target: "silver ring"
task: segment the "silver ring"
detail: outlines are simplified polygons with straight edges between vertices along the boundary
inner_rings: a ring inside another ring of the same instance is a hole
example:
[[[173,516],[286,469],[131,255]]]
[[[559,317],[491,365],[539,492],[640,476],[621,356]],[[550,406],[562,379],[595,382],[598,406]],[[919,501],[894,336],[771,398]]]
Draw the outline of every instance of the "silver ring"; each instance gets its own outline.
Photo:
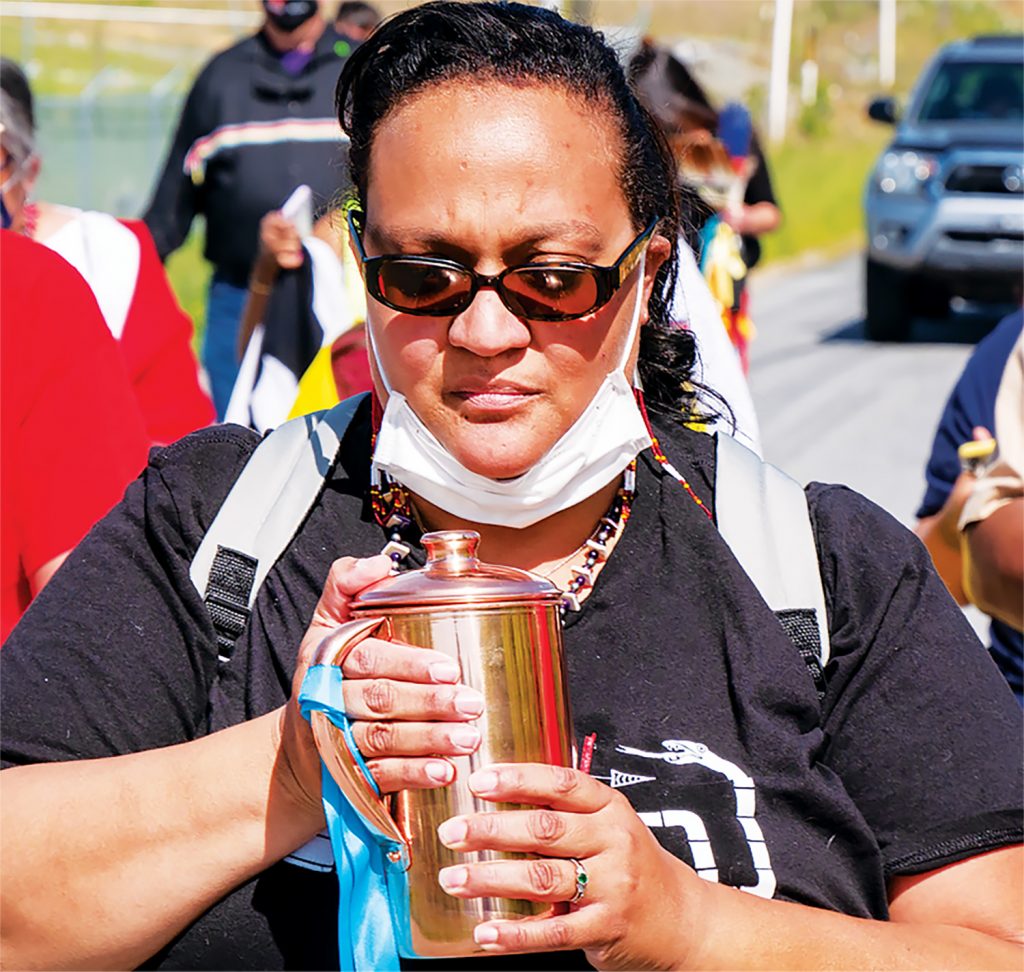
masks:
[[[589,876],[585,867],[581,861],[575,858],[569,859],[574,866],[576,871],[575,880],[575,891],[569,902],[571,904],[576,904],[584,897],[589,883]]]

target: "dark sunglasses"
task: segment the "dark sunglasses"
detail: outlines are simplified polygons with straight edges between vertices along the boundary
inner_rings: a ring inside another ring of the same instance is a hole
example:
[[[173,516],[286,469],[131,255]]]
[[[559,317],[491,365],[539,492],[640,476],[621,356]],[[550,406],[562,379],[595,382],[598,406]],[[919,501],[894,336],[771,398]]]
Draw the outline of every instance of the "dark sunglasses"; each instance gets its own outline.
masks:
[[[493,288],[507,308],[519,318],[536,321],[566,321],[586,316],[607,303],[637,265],[657,226],[657,217],[634,239],[612,266],[606,267],[577,262],[527,264],[511,267],[494,276],[481,274],[453,260],[428,256],[386,255],[367,257],[356,221],[356,214],[350,210],[347,214],[349,229],[357,250],[367,291],[374,299],[397,311],[420,316],[450,316],[460,313],[469,306],[481,288]]]

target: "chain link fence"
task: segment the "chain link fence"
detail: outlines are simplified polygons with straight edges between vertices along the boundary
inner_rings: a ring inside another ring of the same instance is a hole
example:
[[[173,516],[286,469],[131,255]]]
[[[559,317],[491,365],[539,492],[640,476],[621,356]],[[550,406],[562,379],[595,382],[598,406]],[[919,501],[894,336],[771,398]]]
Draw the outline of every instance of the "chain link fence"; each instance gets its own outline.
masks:
[[[139,216],[145,207],[168,148],[183,96],[179,91],[154,94],[140,93],[111,93],[100,96],[87,92],[80,95],[48,95],[37,98],[36,108],[39,149],[43,164],[36,195],[43,199],[124,216]]]

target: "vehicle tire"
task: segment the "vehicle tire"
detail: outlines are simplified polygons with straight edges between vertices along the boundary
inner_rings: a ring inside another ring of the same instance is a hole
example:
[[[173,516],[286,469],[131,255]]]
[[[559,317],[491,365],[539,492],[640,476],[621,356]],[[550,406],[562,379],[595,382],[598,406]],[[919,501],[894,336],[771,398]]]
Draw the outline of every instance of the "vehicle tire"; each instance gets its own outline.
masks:
[[[909,284],[909,308],[912,316],[920,316],[939,321],[947,319],[950,315],[950,303],[951,295],[949,287],[945,281],[931,276],[917,276]]]
[[[902,272],[870,259],[866,262],[865,285],[865,332],[870,340],[882,342],[906,341],[909,336],[912,319],[912,306],[909,297],[907,276]]]

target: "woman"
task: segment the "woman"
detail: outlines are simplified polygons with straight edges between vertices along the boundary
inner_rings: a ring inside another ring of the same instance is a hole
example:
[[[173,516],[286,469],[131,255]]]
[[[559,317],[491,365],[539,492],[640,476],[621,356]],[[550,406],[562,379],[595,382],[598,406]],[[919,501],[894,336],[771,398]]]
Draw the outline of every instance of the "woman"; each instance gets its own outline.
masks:
[[[33,100],[27,78],[15,62],[4,57],[0,62],[4,131],[0,144],[4,173],[5,226],[36,240],[62,256],[85,278],[117,343],[152,444],[164,445],[215,420],[212,402],[200,385],[198,364],[192,350],[193,324],[178,304],[149,233],[142,221],[116,219],[108,214],[30,200],[42,165],[36,145]]]
[[[372,388],[366,351],[364,290],[348,244],[343,211],[337,210],[318,219],[311,236],[301,239],[295,224],[280,210],[267,214],[260,223],[261,253],[253,272],[240,334],[241,367],[225,417],[226,421],[249,426],[262,433],[291,417],[334,406],[341,399]],[[726,404],[709,427],[722,427],[760,455],[759,425],[750,392],[738,358],[721,323],[720,312],[686,242],[680,240],[678,278],[670,318],[693,333],[701,352],[694,377]]]
[[[390,569],[381,549],[389,500],[432,528],[471,526],[481,532],[483,558],[543,572],[564,587],[603,515],[615,522],[614,547],[564,626],[577,737],[593,737],[591,774],[532,765],[488,768],[471,781],[483,798],[534,803],[538,810],[456,817],[439,834],[452,847],[514,848],[539,854],[543,862],[452,869],[438,876],[447,893],[571,900],[577,887],[574,857],[590,872],[586,894],[564,918],[478,927],[482,948],[544,953],[510,960],[511,967],[642,967],[1018,965],[1013,926],[1020,913],[1019,713],[913,539],[868,503],[843,489],[815,486],[809,493],[830,604],[834,669],[823,705],[789,640],[732,558],[710,519],[713,440],[676,425],[681,375],[666,373],[666,359],[692,364],[691,337],[663,329],[675,262],[674,168],[601,37],[538,7],[437,2],[412,9],[383,24],[346,64],[338,96],[360,203],[379,428],[365,407],[343,442],[337,465],[295,541],[267,577],[230,661],[220,661],[209,616],[185,575],[197,542],[256,442],[253,434],[220,427],[168,448],[45,592],[1,654],[6,760],[19,765],[4,772],[4,956],[13,966],[324,967],[334,962],[335,882],[306,850],[307,870],[289,861],[321,828],[318,755],[292,699],[314,647],[346,617],[350,598]],[[443,654],[371,639],[346,662],[346,704],[357,742],[383,792],[449,783],[452,757],[475,749],[482,703]],[[679,479],[660,461],[628,387],[637,366]],[[680,818],[703,821],[722,883],[699,879]],[[508,482],[526,471],[542,484],[527,498]],[[441,448],[395,450],[408,432]],[[117,589],[117,612],[102,602],[99,584]],[[756,791],[760,846],[748,841]],[[594,434],[593,402],[609,409]],[[569,463],[580,473],[553,491]],[[416,519],[400,532],[415,547]]]
[[[342,399],[372,389],[365,334],[365,293],[357,264],[348,249],[344,213],[333,210],[322,216],[302,238],[297,223],[281,210],[268,213],[260,222],[260,253],[250,279],[249,292],[240,327],[240,368],[225,415],[225,421],[246,425],[262,433],[292,417],[331,407]]]
[[[629,73],[641,102],[649,109],[669,141],[678,164],[684,231],[687,243],[698,256],[702,270],[720,307],[720,317],[740,358],[744,374],[749,370],[748,345],[754,334],[745,286],[748,272],[759,262],[761,251],[760,237],[777,229],[783,218],[775,197],[768,166],[746,109],[733,103],[718,111],[689,69],[668,50],[645,40],[630,63]]]

